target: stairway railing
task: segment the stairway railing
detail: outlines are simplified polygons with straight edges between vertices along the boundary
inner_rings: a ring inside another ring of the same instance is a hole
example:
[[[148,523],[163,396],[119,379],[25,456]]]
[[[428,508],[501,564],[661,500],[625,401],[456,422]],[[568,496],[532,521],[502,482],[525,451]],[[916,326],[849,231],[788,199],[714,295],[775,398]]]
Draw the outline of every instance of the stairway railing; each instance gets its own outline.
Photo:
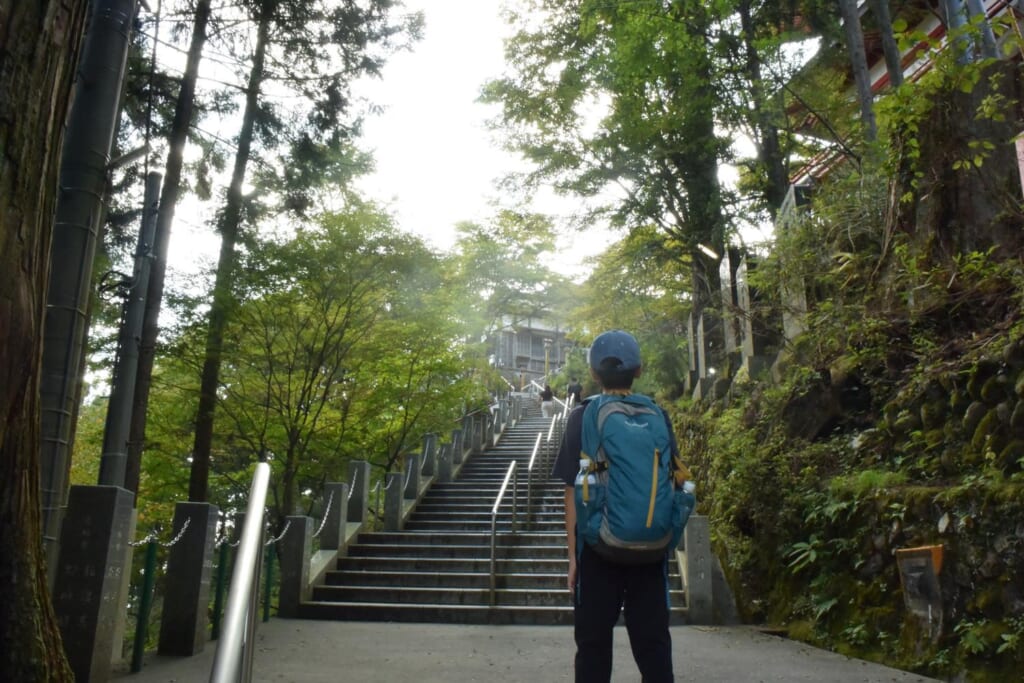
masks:
[[[538,432],[536,440],[527,468],[527,482],[526,521],[529,525],[532,521],[532,515],[534,492],[533,486],[535,466],[543,437],[543,432]]]
[[[269,483],[270,467],[266,462],[257,463],[250,492],[243,530],[239,543],[225,613],[223,629],[218,644],[210,677],[210,683],[246,683],[251,680],[252,664],[259,597],[259,581],[264,530],[264,510]]]
[[[511,526],[512,532],[516,532],[517,514],[517,463],[513,460],[510,464],[496,498],[491,514],[490,562],[489,569],[490,603],[493,607],[496,603],[496,554],[497,520],[498,512],[504,497],[510,481],[512,482],[512,511]]]

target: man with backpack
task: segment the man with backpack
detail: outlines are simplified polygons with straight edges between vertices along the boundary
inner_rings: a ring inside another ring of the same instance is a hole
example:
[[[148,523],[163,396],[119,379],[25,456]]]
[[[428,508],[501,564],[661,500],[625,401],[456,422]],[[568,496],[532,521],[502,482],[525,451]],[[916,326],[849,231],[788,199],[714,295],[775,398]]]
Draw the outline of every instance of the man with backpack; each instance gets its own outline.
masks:
[[[682,485],[689,473],[680,461],[668,416],[647,397],[630,392],[634,380],[642,371],[640,347],[632,335],[619,329],[600,334],[591,345],[589,360],[592,376],[601,385],[602,393],[588,399],[570,413],[552,475],[565,483],[565,519],[569,556],[568,588],[574,593],[575,675],[576,683],[605,683],[611,679],[613,630],[623,606],[632,653],[645,683],[666,683],[674,680],[669,625],[668,556],[677,546],[695,499]]]

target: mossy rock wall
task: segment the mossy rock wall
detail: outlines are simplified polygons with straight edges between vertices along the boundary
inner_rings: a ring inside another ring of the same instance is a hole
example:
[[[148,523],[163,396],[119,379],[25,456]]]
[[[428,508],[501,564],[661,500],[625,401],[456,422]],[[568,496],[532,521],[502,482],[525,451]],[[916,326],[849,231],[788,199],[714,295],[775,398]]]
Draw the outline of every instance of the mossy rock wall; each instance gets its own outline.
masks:
[[[853,411],[842,398],[843,384],[859,370],[844,370],[842,383],[823,383],[821,371],[778,385],[751,383],[734,389],[727,404],[690,406],[676,417],[681,444],[699,473],[703,512],[710,514],[715,545],[746,620],[786,626],[796,636],[843,652],[942,677],[964,674],[967,680],[999,680],[1024,662],[1024,371],[1024,345],[1016,341],[1001,352],[919,377],[885,396],[876,396],[873,412],[860,402]],[[897,549],[940,544],[944,550],[940,581],[942,612],[933,624],[924,624],[906,610],[895,555]],[[812,402],[837,410],[830,431],[808,439],[807,421],[793,420],[796,408]]]

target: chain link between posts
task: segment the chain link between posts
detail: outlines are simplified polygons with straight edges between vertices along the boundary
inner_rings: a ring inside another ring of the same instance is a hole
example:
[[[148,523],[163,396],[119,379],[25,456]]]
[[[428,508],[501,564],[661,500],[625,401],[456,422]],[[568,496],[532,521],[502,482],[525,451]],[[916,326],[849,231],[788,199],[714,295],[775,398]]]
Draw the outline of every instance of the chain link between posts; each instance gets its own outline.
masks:
[[[173,539],[166,543],[159,541],[159,532],[156,530],[151,531],[147,536],[137,541],[130,543],[131,547],[138,547],[154,541],[163,547],[168,548],[173,546],[180,541],[190,526],[191,521],[191,517],[185,519],[185,521],[181,529]]]
[[[321,522],[318,529],[313,535],[314,539],[318,537],[324,528],[328,519],[333,503],[334,491],[332,491],[330,496]]]
[[[287,533],[291,525],[291,520],[288,520],[284,528],[279,536],[271,538],[264,543],[264,547],[268,547],[280,541]]]

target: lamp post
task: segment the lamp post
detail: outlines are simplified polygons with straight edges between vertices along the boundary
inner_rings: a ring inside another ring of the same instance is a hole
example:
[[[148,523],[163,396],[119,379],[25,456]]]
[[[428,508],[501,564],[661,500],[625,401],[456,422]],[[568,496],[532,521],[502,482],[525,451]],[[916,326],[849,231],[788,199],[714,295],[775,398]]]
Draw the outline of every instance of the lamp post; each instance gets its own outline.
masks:
[[[545,380],[547,383],[548,379],[550,357],[550,351],[552,343],[552,339],[546,337],[543,341],[545,354],[545,359],[544,372]]]

